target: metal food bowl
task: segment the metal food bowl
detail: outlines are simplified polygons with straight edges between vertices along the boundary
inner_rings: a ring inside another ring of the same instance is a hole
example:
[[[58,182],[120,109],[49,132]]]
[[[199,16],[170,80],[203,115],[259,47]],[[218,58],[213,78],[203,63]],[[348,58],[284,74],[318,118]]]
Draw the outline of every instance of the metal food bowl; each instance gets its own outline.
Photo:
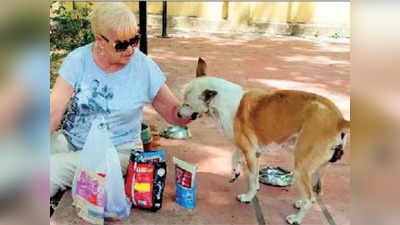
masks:
[[[282,187],[291,185],[293,178],[293,172],[278,166],[279,167],[267,167],[269,166],[260,168],[259,175],[259,181],[264,184],[269,185]]]
[[[169,126],[160,132],[160,136],[163,137],[173,139],[187,139],[191,138],[191,134],[187,126],[182,126],[172,125],[170,126]]]

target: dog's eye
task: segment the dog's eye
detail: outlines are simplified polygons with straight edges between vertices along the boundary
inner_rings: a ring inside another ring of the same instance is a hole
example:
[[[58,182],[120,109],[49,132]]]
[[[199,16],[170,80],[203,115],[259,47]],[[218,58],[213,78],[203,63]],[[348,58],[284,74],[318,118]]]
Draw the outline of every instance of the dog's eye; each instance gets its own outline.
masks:
[[[183,107],[190,107],[190,105],[188,104],[183,104]]]

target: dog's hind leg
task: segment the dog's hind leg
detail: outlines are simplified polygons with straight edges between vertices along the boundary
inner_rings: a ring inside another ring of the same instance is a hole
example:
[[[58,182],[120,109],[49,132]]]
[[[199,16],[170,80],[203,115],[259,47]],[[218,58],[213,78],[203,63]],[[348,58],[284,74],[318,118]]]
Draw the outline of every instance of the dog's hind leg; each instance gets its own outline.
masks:
[[[259,191],[260,187],[259,179],[260,163],[260,154],[256,155],[256,190]]]
[[[301,194],[301,199],[295,202],[295,207],[300,209],[297,214],[289,215],[287,218],[287,222],[291,224],[300,224],[311,207],[313,202],[315,202],[314,190],[319,191],[321,190],[320,179],[320,174],[323,168],[328,162],[331,155],[331,148],[330,146],[333,141],[334,133],[333,131],[333,136],[326,128],[322,128],[320,132],[311,129],[314,132],[309,132],[310,130],[310,126],[304,126],[298,143],[295,150],[295,173],[297,182],[297,186]]]
[[[324,138],[317,136],[324,133],[322,132],[316,132],[312,122],[304,125],[298,139],[295,149],[294,153],[295,159],[295,179],[298,189],[300,193],[300,199],[295,202],[294,206],[300,210],[297,213],[292,215],[289,215],[286,219],[289,224],[300,224],[307,213],[311,207],[313,202],[313,196],[312,175],[322,164],[319,159],[321,154],[323,155],[322,149],[326,148],[326,144]],[[319,142],[315,142],[314,139],[320,140]]]
[[[314,172],[313,172],[311,177],[312,183],[312,188],[313,194],[311,198],[311,202],[314,203],[315,203],[316,199],[315,200],[315,195],[322,195],[322,191],[321,178],[320,169],[319,169]],[[294,207],[298,209],[300,209],[303,207],[304,203],[303,199],[299,199],[294,203]]]
[[[296,178],[297,186],[301,194],[301,199],[296,202],[296,206],[300,209],[297,214],[290,215],[286,218],[288,223],[291,224],[300,224],[312,205],[312,188],[311,184],[312,180],[311,175],[307,170],[303,170],[299,168],[297,169],[296,170]]]
[[[232,183],[238,178],[240,174],[239,170],[239,166],[241,159],[240,150],[237,148],[236,147],[232,158],[232,174],[231,178],[230,183]]]
[[[313,192],[318,195],[322,195],[322,189],[321,178],[321,174],[320,169],[316,171],[312,174],[312,182]]]

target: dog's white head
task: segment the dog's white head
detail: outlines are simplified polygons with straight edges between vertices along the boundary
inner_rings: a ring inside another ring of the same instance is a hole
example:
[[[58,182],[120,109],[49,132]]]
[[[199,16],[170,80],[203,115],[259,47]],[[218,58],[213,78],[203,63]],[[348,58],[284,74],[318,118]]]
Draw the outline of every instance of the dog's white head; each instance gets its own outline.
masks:
[[[196,79],[191,82],[185,87],[184,94],[184,102],[180,107],[178,111],[178,116],[183,117],[191,117],[193,120],[202,115],[209,112],[210,105],[214,99],[218,94],[217,89],[213,88],[206,76],[206,69],[207,65],[205,61],[201,58],[199,58],[196,73]]]

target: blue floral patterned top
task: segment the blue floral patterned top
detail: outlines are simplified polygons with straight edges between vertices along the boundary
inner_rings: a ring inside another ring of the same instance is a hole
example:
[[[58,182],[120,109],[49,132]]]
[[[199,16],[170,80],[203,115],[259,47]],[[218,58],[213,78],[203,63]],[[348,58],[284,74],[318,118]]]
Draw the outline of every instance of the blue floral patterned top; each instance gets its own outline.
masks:
[[[82,149],[94,118],[98,115],[103,115],[106,120],[108,128],[112,135],[112,142],[116,146],[140,140],[142,113],[143,106],[152,102],[159,89],[165,82],[165,78],[161,70],[152,60],[137,49],[128,64],[119,71],[112,73],[105,73],[95,64],[92,53],[92,44],[88,44],[73,51],[65,58],[59,72],[60,76],[74,87],[74,93],[67,111],[63,124],[63,129],[66,137],[70,144],[77,150]]]

